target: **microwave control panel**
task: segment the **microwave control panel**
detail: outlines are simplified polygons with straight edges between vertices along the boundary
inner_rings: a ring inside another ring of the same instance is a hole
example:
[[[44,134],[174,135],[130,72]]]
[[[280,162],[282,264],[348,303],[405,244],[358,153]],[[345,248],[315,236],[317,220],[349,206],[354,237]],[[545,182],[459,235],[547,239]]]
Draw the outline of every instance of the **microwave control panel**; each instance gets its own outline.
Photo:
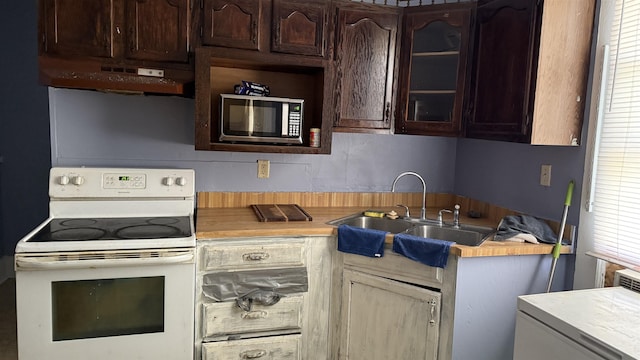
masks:
[[[300,137],[301,117],[302,105],[299,103],[288,103],[288,130],[287,135],[291,137]]]

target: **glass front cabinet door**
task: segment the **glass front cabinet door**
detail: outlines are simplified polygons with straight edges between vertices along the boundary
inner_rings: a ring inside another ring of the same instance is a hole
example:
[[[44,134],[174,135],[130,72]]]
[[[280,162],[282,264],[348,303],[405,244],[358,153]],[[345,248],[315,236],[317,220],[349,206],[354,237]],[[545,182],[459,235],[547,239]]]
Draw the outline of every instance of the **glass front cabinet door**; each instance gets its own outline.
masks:
[[[462,131],[463,103],[465,88],[470,17],[471,9],[467,7],[452,7],[450,5],[436,10],[409,12],[405,14],[405,29],[403,37],[402,54],[400,71],[401,83],[396,126],[396,133],[428,135],[460,136]],[[430,6],[431,10],[436,6]]]

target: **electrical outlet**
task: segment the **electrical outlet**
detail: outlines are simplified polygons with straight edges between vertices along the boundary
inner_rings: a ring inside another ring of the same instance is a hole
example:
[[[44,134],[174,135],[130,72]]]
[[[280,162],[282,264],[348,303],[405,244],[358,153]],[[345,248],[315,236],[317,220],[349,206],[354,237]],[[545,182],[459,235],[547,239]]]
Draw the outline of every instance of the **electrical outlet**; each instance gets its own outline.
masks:
[[[268,160],[257,160],[258,165],[257,172],[257,177],[260,178],[269,178],[270,170],[270,161]]]
[[[550,185],[551,187],[551,165],[543,165],[541,166],[540,179],[540,185],[549,187]]]

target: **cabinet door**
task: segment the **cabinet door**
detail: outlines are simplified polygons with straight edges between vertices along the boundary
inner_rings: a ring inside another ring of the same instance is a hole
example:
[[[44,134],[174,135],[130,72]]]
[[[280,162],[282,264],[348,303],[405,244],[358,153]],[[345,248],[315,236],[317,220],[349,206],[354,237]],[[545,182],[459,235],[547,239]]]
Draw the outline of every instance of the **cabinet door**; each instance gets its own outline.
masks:
[[[274,0],[273,4],[272,23],[272,44],[271,49],[275,52],[304,55],[321,56],[325,55],[325,45],[327,21],[328,2],[314,2],[294,0]]]
[[[128,58],[142,60],[164,61],[187,62],[189,51],[189,40],[190,19],[189,0],[130,0],[126,2],[125,17],[127,32],[125,46],[125,56]]]
[[[428,360],[437,358],[440,317],[441,293],[403,283],[350,270],[343,270],[343,286],[339,359],[359,360],[418,359]]]
[[[334,125],[340,127],[367,129],[390,129],[391,122],[394,68],[396,53],[398,19],[399,15],[395,13],[370,11],[357,9],[345,8],[338,8],[336,52],[336,96],[337,118]]]
[[[109,58],[114,56],[114,37],[116,33],[122,31],[119,27],[114,26],[115,0],[78,1],[74,0],[41,0],[41,21],[42,41],[44,42],[43,51],[48,54],[61,55],[68,57],[81,56],[104,57]]]
[[[536,29],[536,21],[537,13],[536,0],[495,0],[484,4],[480,2],[477,10],[474,66],[472,77],[473,105],[470,118],[467,122],[466,133],[468,137],[528,142],[531,132],[530,116],[531,118],[532,91],[535,80],[532,76],[535,72]]]
[[[262,8],[263,0],[204,0],[202,42],[206,45],[255,50],[260,50],[259,42],[261,30]]]
[[[465,86],[470,17],[471,9],[453,10],[445,10],[422,13],[410,13],[406,15],[403,39],[401,67],[401,87],[398,106],[399,115],[396,124],[396,133],[435,135],[449,135],[456,136],[461,133],[461,124]]]

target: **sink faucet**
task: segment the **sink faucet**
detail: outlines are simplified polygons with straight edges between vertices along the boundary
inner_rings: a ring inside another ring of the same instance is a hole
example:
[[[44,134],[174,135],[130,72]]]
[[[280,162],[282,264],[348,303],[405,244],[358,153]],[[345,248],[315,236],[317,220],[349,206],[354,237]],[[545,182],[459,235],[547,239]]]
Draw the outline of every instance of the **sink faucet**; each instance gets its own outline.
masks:
[[[409,172],[404,172],[398,175],[394,180],[392,184],[391,191],[391,192],[395,192],[395,187],[398,180],[402,177],[406,175],[411,175],[415,176],[421,181],[423,189],[422,203],[420,219],[425,221],[426,217],[426,184],[423,178],[418,174],[416,172],[408,171]]]

